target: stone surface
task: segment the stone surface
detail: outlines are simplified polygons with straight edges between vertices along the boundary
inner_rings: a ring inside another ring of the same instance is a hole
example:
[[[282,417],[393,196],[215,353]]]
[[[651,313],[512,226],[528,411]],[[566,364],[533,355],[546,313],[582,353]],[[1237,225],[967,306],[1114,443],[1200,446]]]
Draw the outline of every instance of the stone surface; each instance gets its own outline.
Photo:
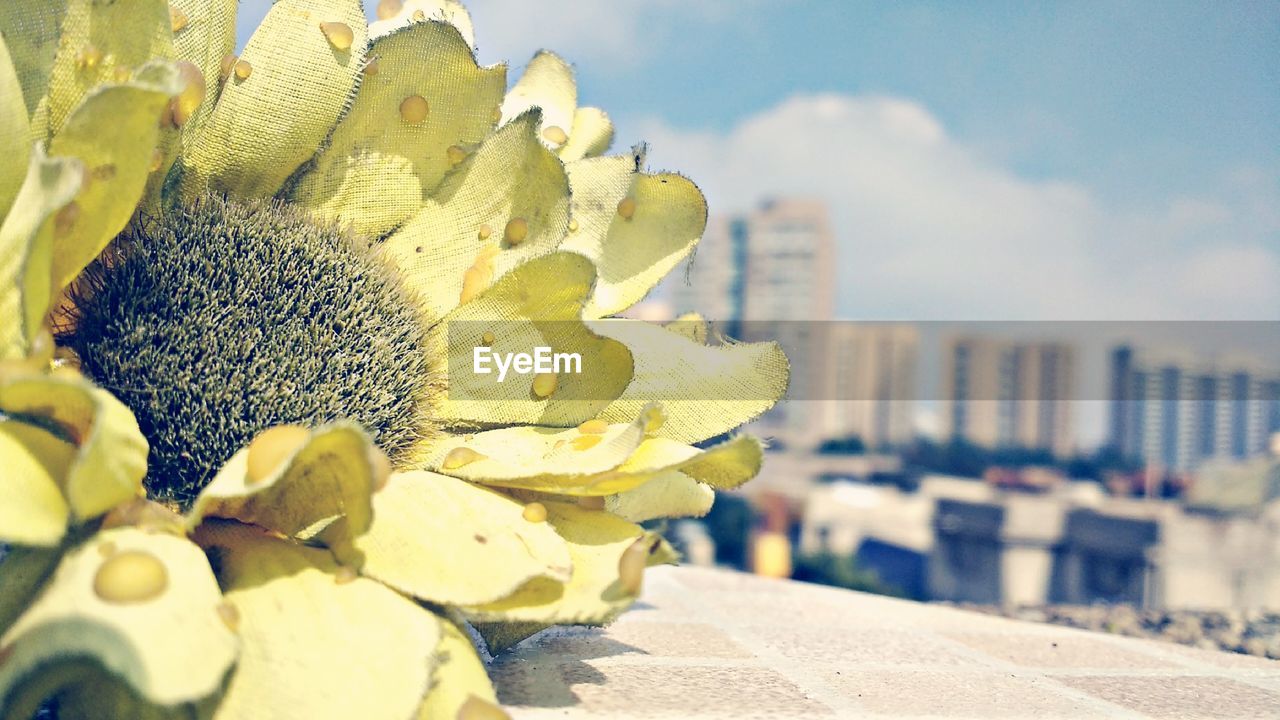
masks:
[[[1002,618],[950,608],[721,571],[695,568],[656,568],[648,571],[641,603],[607,630],[560,627],[530,638],[491,664],[501,700],[518,720],[594,718],[808,718],[837,717],[936,718],[1280,718],[1280,662]]]

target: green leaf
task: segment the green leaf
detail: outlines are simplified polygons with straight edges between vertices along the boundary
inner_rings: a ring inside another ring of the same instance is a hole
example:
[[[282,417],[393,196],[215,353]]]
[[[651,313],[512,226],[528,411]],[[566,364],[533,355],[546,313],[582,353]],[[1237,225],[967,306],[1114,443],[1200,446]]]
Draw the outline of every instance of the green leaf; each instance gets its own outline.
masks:
[[[29,717],[44,699],[56,695],[73,707],[92,701],[104,684],[121,688],[106,695],[114,702],[134,701],[135,708],[112,708],[117,717],[149,716],[158,708],[184,709],[190,714],[220,692],[237,654],[237,640],[220,615],[221,593],[202,550],[185,539],[130,529],[105,531],[65,555],[40,597],[0,639],[0,704],[14,717]]]
[[[426,21],[375,39],[368,53],[371,64],[350,109],[293,192],[295,202],[310,209],[320,217],[348,225],[357,233],[377,237],[386,234],[417,213],[463,152],[471,152],[495,126],[493,115],[505,87],[505,67],[479,68],[472,51],[453,24]],[[414,96],[425,99],[429,112],[422,122],[408,122],[402,117],[401,104]],[[466,246],[474,248],[473,236]]]
[[[273,196],[299,167],[313,157],[350,103],[364,65],[367,28],[359,0],[281,0],[275,3],[244,49],[239,59],[250,72],[246,78],[232,73],[223,88],[218,103],[183,158],[182,192],[189,197],[208,189],[251,199]],[[344,23],[354,36],[350,48],[340,49],[331,44],[320,25],[327,22]]]

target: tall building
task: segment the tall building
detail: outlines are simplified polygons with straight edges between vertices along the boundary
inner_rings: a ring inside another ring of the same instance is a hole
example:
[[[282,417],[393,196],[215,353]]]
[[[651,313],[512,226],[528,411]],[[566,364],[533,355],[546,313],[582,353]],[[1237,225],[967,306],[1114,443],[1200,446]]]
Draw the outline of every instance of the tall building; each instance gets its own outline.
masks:
[[[913,419],[919,337],[916,327],[908,324],[835,322],[826,325],[826,364],[823,385],[830,388],[831,396],[817,408],[820,434],[830,438],[857,436],[870,448],[901,445],[911,440],[914,434]]]
[[[1122,345],[1112,351],[1109,444],[1121,454],[1167,470],[1185,471],[1194,469],[1207,459],[1246,459],[1266,453],[1269,435],[1280,431],[1280,370],[1249,360],[1212,360],[1187,353],[1156,353]]]
[[[1070,345],[1052,342],[1017,342],[985,337],[959,337],[950,339],[944,347],[942,394],[942,424],[945,437],[963,439],[986,448],[1013,447],[1047,450],[1064,456],[1074,448],[1072,417],[1075,383],[1075,351]]]

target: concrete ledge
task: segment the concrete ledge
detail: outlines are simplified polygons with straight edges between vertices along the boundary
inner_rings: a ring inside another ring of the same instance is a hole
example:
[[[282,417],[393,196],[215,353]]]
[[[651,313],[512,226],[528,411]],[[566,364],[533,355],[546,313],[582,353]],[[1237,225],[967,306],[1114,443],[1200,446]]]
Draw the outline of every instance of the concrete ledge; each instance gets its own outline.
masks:
[[[655,568],[647,574],[643,600],[619,622],[605,630],[573,628],[548,630],[492,663],[500,698],[516,718],[798,718],[821,717],[964,718],[1280,718],[1280,662],[1014,620],[830,588],[697,568]]]

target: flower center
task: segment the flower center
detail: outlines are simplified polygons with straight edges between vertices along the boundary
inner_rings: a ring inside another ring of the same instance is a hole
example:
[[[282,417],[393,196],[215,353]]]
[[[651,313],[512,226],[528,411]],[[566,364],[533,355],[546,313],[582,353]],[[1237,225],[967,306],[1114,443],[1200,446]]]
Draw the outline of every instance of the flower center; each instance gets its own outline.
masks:
[[[83,372],[130,406],[151,446],[146,485],[151,496],[187,505],[227,459],[264,429],[281,424],[315,425],[345,419],[361,424],[394,461],[404,462],[429,430],[430,389],[423,321],[397,275],[365,244],[336,229],[313,224],[297,209],[266,202],[242,204],[209,197],[133,226],[117,239],[116,249],[89,270],[75,295],[75,323],[60,339],[80,355]]]

